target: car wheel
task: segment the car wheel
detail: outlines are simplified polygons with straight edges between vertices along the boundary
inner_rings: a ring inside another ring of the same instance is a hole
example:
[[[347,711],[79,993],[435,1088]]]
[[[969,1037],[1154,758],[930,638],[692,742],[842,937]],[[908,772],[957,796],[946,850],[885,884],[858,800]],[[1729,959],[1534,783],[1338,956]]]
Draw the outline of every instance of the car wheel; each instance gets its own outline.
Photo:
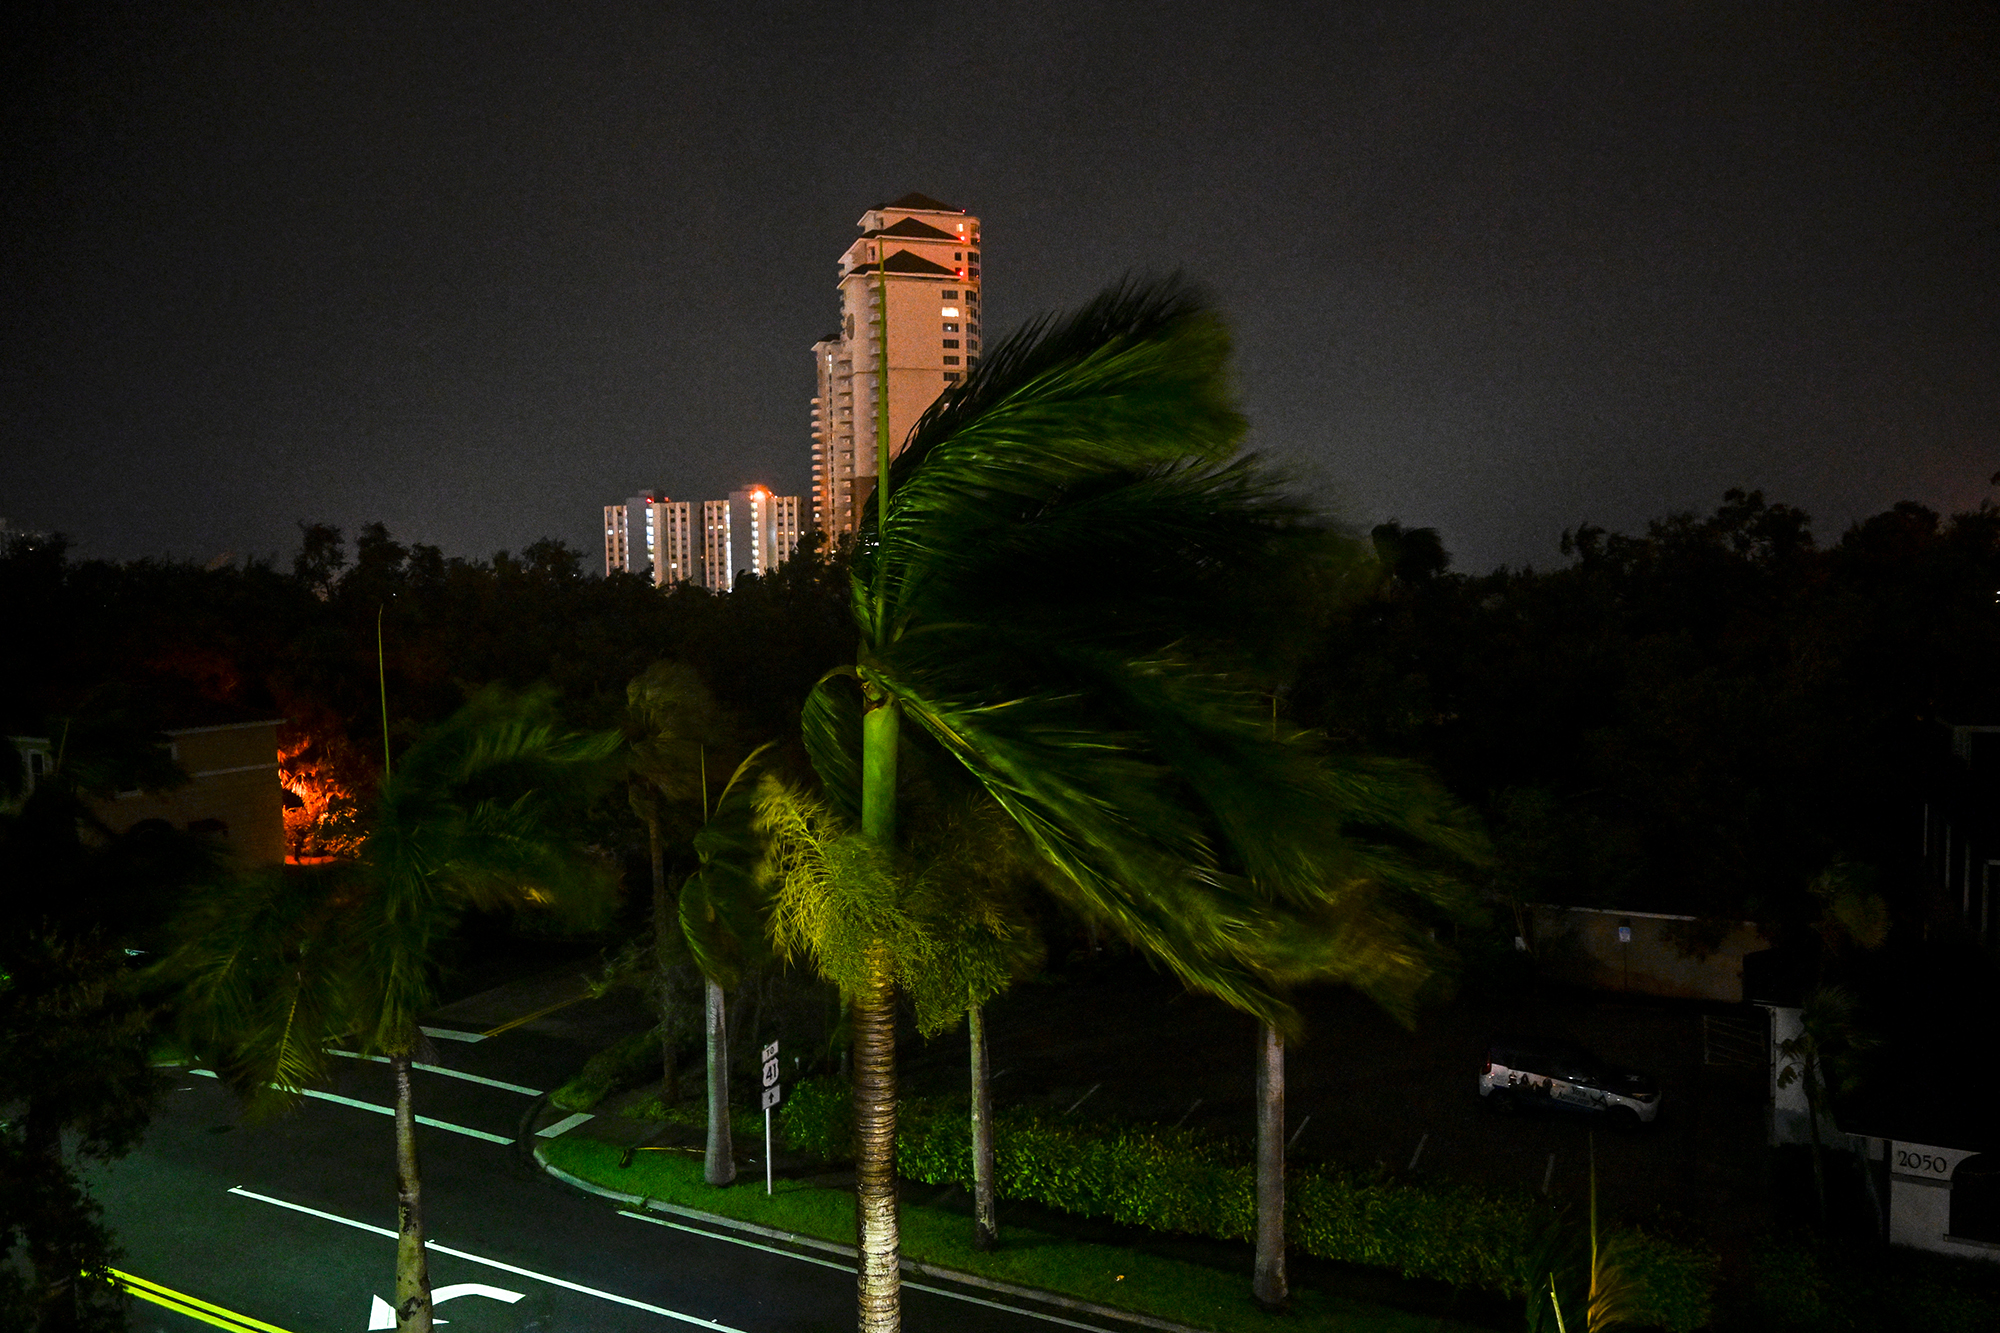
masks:
[[[1636,1133],[1642,1126],[1642,1122],[1637,1112],[1630,1108],[1621,1106],[1612,1109],[1609,1117],[1610,1127],[1621,1133]]]

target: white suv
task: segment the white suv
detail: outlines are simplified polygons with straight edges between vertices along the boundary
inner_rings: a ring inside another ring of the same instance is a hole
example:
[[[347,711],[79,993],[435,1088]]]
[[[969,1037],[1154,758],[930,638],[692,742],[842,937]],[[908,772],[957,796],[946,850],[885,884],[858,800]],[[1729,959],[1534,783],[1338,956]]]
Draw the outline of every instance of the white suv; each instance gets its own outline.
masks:
[[[1608,1116],[1612,1123],[1631,1128],[1654,1121],[1659,1111],[1658,1085],[1645,1074],[1605,1066],[1581,1047],[1565,1043],[1504,1040],[1491,1045],[1479,1081],[1479,1094],[1493,1109],[1506,1113],[1529,1107]]]

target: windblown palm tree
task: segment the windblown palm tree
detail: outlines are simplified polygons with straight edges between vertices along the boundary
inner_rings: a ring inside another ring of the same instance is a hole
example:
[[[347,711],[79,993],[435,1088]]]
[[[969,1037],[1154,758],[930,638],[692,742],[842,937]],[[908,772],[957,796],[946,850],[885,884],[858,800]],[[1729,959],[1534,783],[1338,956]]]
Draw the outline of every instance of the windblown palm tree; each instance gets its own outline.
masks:
[[[380,787],[361,860],[303,873],[274,871],[225,882],[199,898],[178,922],[179,946],[162,968],[182,986],[182,1025],[192,1048],[215,1059],[217,1070],[254,1109],[279,1109],[328,1076],[328,1048],[339,1041],[388,1062],[394,1079],[398,1220],[396,1319],[401,1333],[427,1333],[432,1323],[410,1071],[421,1038],[419,1017],[435,1005],[435,953],[467,910],[553,910],[587,922],[610,903],[610,874],[571,839],[565,825],[618,746],[617,735],[575,736],[558,731],[546,696],[486,693],[411,748]]]
[[[704,1178],[711,1185],[728,1185],[735,1177],[729,1093],[727,992],[769,955],[763,917],[766,895],[756,873],[763,849],[753,826],[755,777],[769,745],[750,751],[724,778],[722,766],[742,752],[736,725],[691,666],[660,661],[628,685],[628,749],[634,808],[647,821],[653,864],[655,965],[665,1069],[663,1101],[673,1101],[673,1023],[665,1009],[666,979],[679,946],[684,942],[703,978],[708,1126]],[[665,875],[662,828],[670,823],[687,826],[699,867],[672,893]]]
[[[1272,733],[1264,700],[1234,672],[1267,629],[1273,591],[1329,564],[1337,545],[1236,446],[1243,426],[1224,382],[1228,340],[1220,320],[1178,283],[1110,291],[1072,317],[1017,334],[925,415],[873,495],[852,566],[852,605],[861,640],[856,666],[825,678],[807,702],[806,738],[831,802],[815,840],[835,854],[797,859],[780,920],[819,925],[817,959],[853,1004],[861,1328],[898,1327],[892,999],[896,986],[919,983],[936,943],[925,943],[924,874],[897,863],[897,777],[904,719],[966,771],[1020,829],[1080,915],[1108,925],[1182,978],[1282,1031],[1297,1027],[1287,987],[1329,974],[1367,983],[1409,970],[1407,934],[1378,929],[1398,890],[1381,847],[1345,832],[1379,810],[1382,793],[1326,762],[1307,736]],[[813,891],[855,913],[838,928],[798,904]],[[859,825],[856,840],[825,836],[829,817]]]

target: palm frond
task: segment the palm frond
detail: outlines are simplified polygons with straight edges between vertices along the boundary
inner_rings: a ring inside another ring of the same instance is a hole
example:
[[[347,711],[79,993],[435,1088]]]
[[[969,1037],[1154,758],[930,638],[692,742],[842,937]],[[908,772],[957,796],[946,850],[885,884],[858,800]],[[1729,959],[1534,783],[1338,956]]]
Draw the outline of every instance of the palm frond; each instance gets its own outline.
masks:
[[[762,963],[768,954],[763,925],[769,906],[765,884],[759,873],[765,852],[758,825],[757,781],[769,743],[755,750],[734,770],[694,842],[701,866],[684,884],[679,895],[680,928],[701,973],[728,989],[736,987],[745,971]]]
[[[333,866],[306,872],[271,870],[226,880],[200,896],[176,925],[177,945],[160,974],[180,990],[177,1023],[181,1038],[261,1114],[289,1107],[300,1091],[327,1081],[326,1045],[357,1030],[369,1007],[369,987],[357,969],[358,906],[364,896],[351,867]]]
[[[862,705],[858,682],[851,667],[831,672],[815,684],[803,707],[801,719],[802,738],[823,790],[842,818],[854,826],[860,823],[862,778],[860,760],[862,740]]]
[[[768,850],[762,873],[772,892],[770,937],[777,952],[789,961],[808,961],[849,999],[875,984],[874,962],[886,949],[899,980],[923,974],[935,953],[937,944],[908,906],[891,854],[844,823],[830,806],[769,775],[757,789],[758,822]]]

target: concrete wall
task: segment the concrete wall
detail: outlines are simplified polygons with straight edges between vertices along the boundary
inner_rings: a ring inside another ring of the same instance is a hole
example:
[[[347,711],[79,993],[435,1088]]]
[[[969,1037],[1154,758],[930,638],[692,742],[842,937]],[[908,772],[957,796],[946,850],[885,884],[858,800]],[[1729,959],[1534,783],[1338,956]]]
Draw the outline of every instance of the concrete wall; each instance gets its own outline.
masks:
[[[1951,1236],[1951,1205],[1953,1178],[1965,1161],[1978,1155],[1972,1151],[1893,1140],[1883,1142],[1890,1163],[1889,1239],[1891,1243],[1946,1254],[2000,1262],[2000,1243]]]
[[[1743,1001],[1743,956],[1768,946],[1754,923],[1730,922],[1719,943],[1702,958],[1686,951],[1686,936],[1704,924],[1698,918],[1652,913],[1614,912],[1533,903],[1529,909],[1530,942],[1543,974],[1554,980],[1606,990],[1735,1003]]]

